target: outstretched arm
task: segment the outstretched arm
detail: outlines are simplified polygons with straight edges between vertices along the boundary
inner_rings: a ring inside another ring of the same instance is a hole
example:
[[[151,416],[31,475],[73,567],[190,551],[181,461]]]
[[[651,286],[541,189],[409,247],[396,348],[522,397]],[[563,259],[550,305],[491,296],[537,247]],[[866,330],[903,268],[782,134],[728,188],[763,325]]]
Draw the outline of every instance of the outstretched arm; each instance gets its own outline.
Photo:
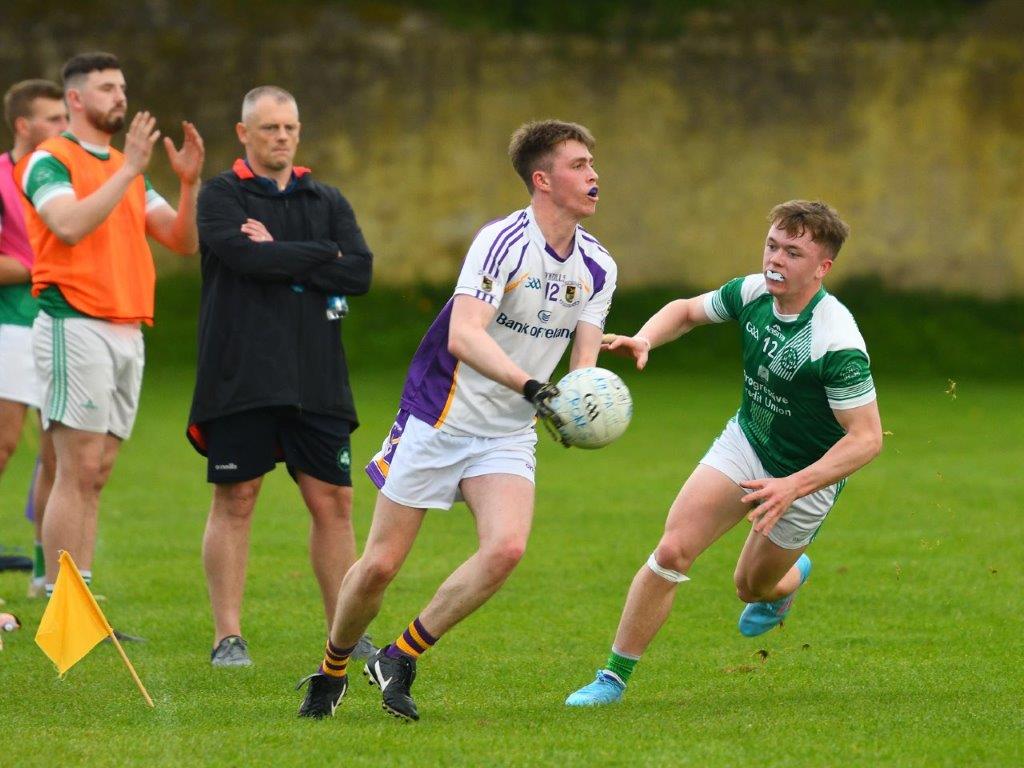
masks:
[[[666,305],[647,321],[636,335],[631,337],[611,334],[606,334],[603,340],[602,349],[623,356],[633,358],[639,371],[645,367],[652,349],[674,340],[698,325],[703,325],[711,322],[704,308],[704,296],[675,300]]]
[[[184,255],[195,253],[198,248],[198,238],[196,218],[196,209],[201,173],[205,155],[203,140],[193,124],[186,121],[182,123],[184,137],[181,149],[176,149],[170,137],[165,137],[164,144],[171,166],[179,178],[180,190],[177,210],[161,204],[146,215],[147,232],[156,240],[174,252]]]
[[[820,459],[802,470],[786,477],[757,479],[742,483],[743,487],[751,491],[740,500],[756,506],[747,516],[757,532],[767,535],[781,516],[786,512],[795,500],[835,483],[869,463],[882,449],[882,432],[877,400],[858,407],[842,410],[833,410],[834,415],[846,432]]]
[[[574,370],[581,368],[595,366],[602,343],[602,328],[581,320],[576,327],[570,360],[569,369]]]

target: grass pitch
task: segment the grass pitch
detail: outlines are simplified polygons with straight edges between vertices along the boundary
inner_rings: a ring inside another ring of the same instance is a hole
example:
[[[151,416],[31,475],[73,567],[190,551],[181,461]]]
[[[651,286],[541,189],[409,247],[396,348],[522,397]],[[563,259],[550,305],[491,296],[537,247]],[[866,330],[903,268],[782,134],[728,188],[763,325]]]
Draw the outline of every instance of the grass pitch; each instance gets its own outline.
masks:
[[[307,519],[298,495],[282,469],[269,476],[256,511],[243,622],[256,665],[244,670],[212,670],[207,662],[212,632],[199,549],[209,497],[201,462],[182,437],[191,385],[190,371],[150,367],[139,421],[104,495],[94,587],[113,626],[149,637],[148,644],[126,648],[158,706],[146,708],[112,647],[100,645],[61,681],[32,639],[44,605],[24,599],[25,576],[0,573],[0,594],[25,623],[0,652],[0,752],[8,765],[394,765],[403,760],[429,765],[915,766],[1022,765],[1021,597],[1024,531],[1016,489],[1024,455],[1021,385],[963,381],[954,400],[944,379],[878,381],[887,444],[883,455],[851,481],[810,552],[816,566],[785,627],[753,640],[740,637],[731,574],[745,531],[735,529],[695,564],[691,582],[680,587],[674,613],[638,667],[622,705],[595,711],[570,711],[561,704],[569,692],[589,681],[606,656],[628,583],[658,540],[666,509],[680,484],[737,404],[739,375],[702,378],[660,370],[626,376],[636,403],[635,423],[621,441],[599,452],[565,451],[541,437],[536,524],[527,556],[501,593],[423,657],[415,692],[423,720],[404,726],[385,716],[357,666],[349,694],[333,721],[298,720],[295,683],[317,665],[323,644],[323,618],[306,554]],[[380,643],[392,639],[427,601],[440,581],[474,548],[473,526],[463,506],[432,514],[371,631]],[[403,371],[356,375],[354,382],[363,425],[353,438],[355,461],[365,461],[380,443],[394,414]],[[23,444],[0,484],[0,543],[29,547],[32,530],[20,516],[32,451]],[[356,524],[362,541],[368,525],[374,490],[361,474],[356,479]]]

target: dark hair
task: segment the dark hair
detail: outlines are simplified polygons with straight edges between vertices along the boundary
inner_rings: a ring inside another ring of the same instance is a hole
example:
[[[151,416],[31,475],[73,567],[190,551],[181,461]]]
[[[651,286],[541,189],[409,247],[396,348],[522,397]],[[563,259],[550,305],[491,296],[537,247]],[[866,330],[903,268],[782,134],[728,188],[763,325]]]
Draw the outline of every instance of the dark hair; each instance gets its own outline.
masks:
[[[33,112],[33,102],[39,98],[63,101],[63,90],[54,82],[42,79],[29,79],[14,84],[8,89],[3,98],[4,119],[13,132],[16,119],[20,117],[31,117]]]
[[[828,204],[820,201],[792,200],[775,206],[769,214],[768,221],[782,229],[790,236],[798,236],[805,231],[810,232],[812,239],[826,248],[834,260],[850,233],[850,228],[841,218],[838,212]]]
[[[533,172],[539,168],[546,171],[550,170],[551,155],[557,146],[565,141],[574,140],[583,144],[592,151],[596,143],[588,129],[579,124],[554,120],[529,122],[519,127],[512,135],[508,151],[514,169],[523,180],[532,195],[534,189],[532,178]]]
[[[116,56],[105,52],[89,52],[75,55],[65,63],[62,69],[62,80],[65,90],[70,87],[71,81],[95,71],[114,70],[120,70],[121,66]]]

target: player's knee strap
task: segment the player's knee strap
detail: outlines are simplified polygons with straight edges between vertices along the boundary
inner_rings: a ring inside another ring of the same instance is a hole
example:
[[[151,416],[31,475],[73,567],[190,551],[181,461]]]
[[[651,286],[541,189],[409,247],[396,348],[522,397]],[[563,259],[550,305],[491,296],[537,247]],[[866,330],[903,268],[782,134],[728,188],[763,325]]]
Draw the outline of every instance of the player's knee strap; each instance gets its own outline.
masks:
[[[660,577],[672,583],[681,583],[689,580],[688,576],[676,571],[665,568],[659,565],[653,551],[646,563],[647,567]]]

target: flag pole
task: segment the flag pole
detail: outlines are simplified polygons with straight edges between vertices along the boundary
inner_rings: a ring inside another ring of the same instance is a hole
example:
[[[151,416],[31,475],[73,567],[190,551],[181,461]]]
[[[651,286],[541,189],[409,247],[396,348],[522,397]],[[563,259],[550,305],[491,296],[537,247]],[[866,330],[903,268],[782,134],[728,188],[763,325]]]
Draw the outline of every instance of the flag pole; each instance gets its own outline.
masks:
[[[155,705],[130,661],[124,651],[112,628],[109,636],[129,671],[149,707],[154,708]]]
[[[61,549],[59,553],[60,567],[52,596],[42,616],[36,635],[36,642],[45,654],[54,662],[61,677],[75,664],[100,642],[109,637],[118,652],[149,707],[154,708],[154,704],[131,662],[125,653],[115,631],[107,620],[69,553]]]

